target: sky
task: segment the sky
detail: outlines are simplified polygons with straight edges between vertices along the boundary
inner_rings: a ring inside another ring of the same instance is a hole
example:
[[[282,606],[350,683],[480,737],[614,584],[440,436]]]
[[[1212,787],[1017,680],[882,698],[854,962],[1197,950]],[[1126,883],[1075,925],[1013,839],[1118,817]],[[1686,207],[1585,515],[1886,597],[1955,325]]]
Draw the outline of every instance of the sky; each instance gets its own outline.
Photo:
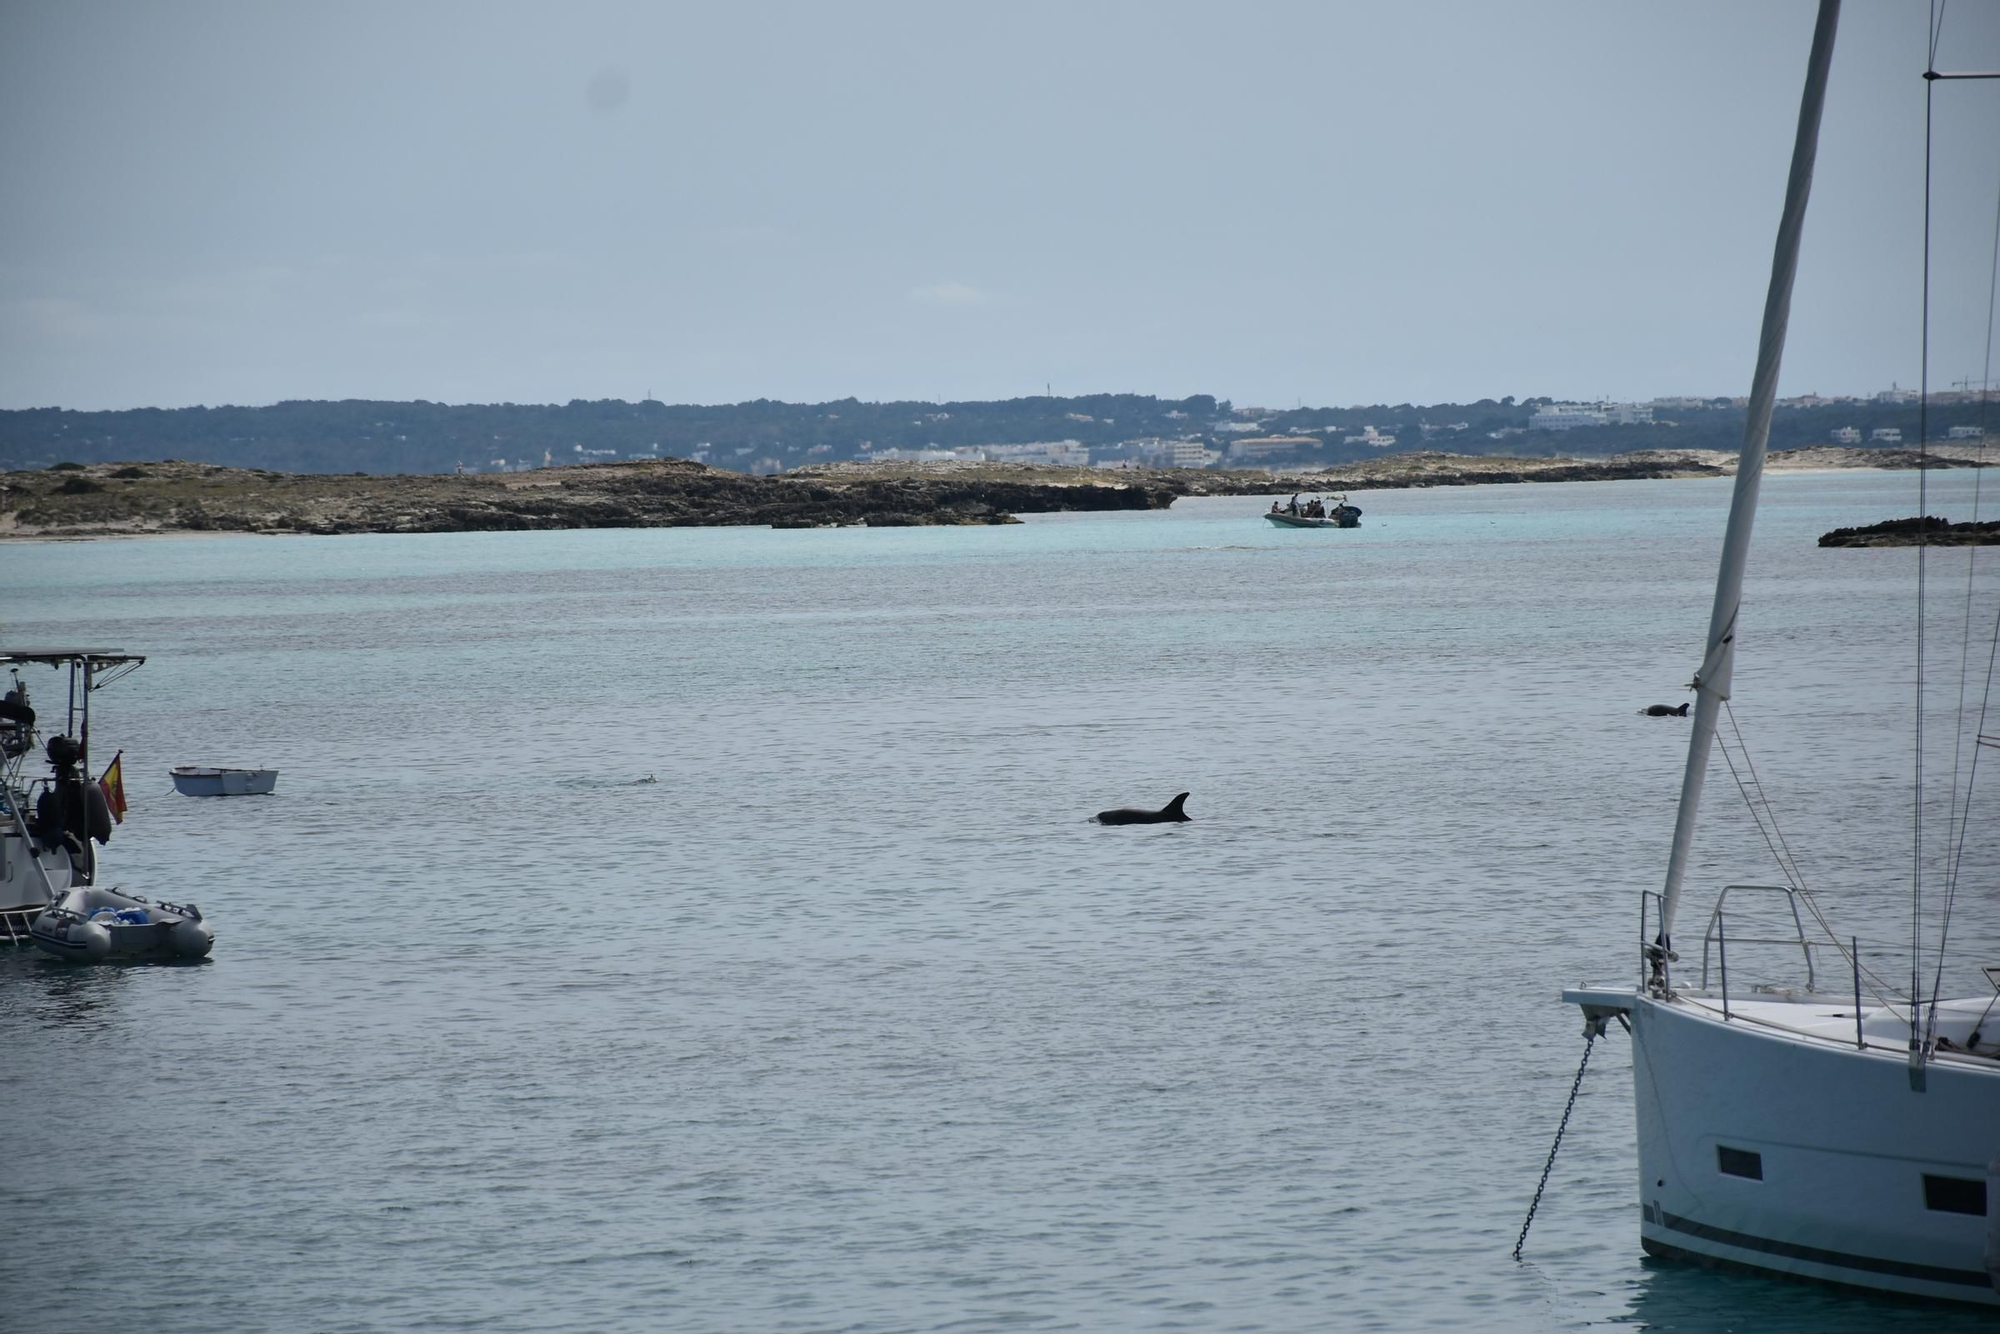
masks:
[[[1808,0],[1672,3],[1114,3],[668,3],[3,0],[0,40],[0,407],[124,408],[348,397],[473,402],[977,399],[1128,391],[1287,406],[1746,393],[1815,8]],[[1849,0],[1836,52],[1781,393],[1865,393],[1919,378],[1927,3]],[[1932,387],[1983,375],[2000,161],[2000,81],[1936,84]],[[1939,69],[2000,69],[2000,2],[1959,0],[1945,8]]]

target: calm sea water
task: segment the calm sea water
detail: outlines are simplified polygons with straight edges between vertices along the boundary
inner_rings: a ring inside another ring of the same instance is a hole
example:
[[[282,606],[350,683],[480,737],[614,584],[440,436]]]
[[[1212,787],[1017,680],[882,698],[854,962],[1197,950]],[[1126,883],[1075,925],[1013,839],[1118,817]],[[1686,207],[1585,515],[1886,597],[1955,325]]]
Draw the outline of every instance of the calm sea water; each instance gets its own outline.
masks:
[[[1641,1259],[1627,1045],[1601,1043],[1522,1264],[1508,1258],[1583,1046],[1560,986],[1633,974],[1638,893],[1660,882],[1687,728],[1635,710],[1682,700],[1706,621],[1727,482],[1519,486],[1361,494],[1366,527],[1349,533],[1270,531],[1257,498],[1184,501],[1165,514],[1044,516],[1004,529],[611,531],[457,536],[150,540],[6,545],[5,640],[123,645],[152,660],[99,698],[93,749],[123,748],[132,809],[106,854],[113,882],[204,907],[219,940],[204,966],[78,969],[30,955],[0,956],[8,1151],[0,1167],[12,1284],[0,1326],[37,1331],[701,1330],[1953,1329],[1960,1317]],[[1748,593],[1737,705],[1761,775],[1837,922],[1907,970],[1912,552],[1819,552],[1819,531],[1916,511],[1911,474],[1772,476]],[[1691,894],[1699,913],[1725,879],[1772,879],[1769,857],[1717,769]],[[1933,558],[1935,702],[1955,704],[1966,553]],[[173,795],[165,770],[187,761],[280,766],[275,797],[202,802]],[[1954,943],[2000,962],[1991,850],[1969,861]],[[1186,791],[1194,824],[1103,829],[1088,814]],[[1933,478],[1933,511],[1965,517],[1970,474]]]

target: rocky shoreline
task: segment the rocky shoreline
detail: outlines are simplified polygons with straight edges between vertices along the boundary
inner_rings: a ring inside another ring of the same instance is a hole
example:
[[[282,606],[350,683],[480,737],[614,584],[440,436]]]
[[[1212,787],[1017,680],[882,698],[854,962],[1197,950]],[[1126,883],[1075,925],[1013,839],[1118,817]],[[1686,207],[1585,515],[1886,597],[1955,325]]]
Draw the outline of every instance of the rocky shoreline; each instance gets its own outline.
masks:
[[[1817,545],[1824,548],[1894,547],[1918,545],[1944,546],[2000,545],[2000,522],[1954,522],[1933,516],[1922,519],[1913,517],[1857,527],[1837,529],[1821,536]]]
[[[675,458],[570,466],[507,474],[414,476],[292,474],[175,461],[55,466],[45,470],[0,474],[0,538],[72,538],[192,533],[328,534],[411,533],[624,527],[767,525],[775,528],[1013,523],[1020,512],[1160,510],[1182,496],[1257,495],[1528,482],[1709,477],[1733,473],[1734,457],[1714,451],[1652,451],[1604,458],[1515,458],[1422,452],[1389,456],[1336,470],[1292,472],[1067,468],[963,463],[825,464],[770,477],[750,477]],[[1917,466],[1916,455],[1900,451],[1816,449],[1773,453],[1770,468]],[[1922,466],[1981,466],[1972,457],[1932,457]]]
[[[824,479],[744,476],[681,460],[649,460],[486,475],[398,476],[289,474],[179,462],[76,466],[0,475],[0,536],[48,538],[230,532],[278,534],[424,533],[584,528],[767,525],[775,528],[1013,523],[1017,511],[1149,509],[1169,506],[1176,491],[1140,484],[1049,485],[975,476]]]

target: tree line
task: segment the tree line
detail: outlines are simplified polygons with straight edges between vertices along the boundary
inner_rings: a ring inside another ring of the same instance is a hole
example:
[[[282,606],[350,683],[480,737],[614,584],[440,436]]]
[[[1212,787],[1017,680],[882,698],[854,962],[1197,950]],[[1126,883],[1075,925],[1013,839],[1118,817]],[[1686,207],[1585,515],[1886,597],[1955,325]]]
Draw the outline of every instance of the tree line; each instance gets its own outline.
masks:
[[[1132,453],[1131,441],[1192,437],[1219,451],[1246,434],[1319,440],[1264,462],[1340,464],[1384,452],[1344,438],[1370,427],[1396,437],[1395,452],[1428,448],[1460,453],[1531,455],[1616,453],[1649,448],[1737,448],[1745,411],[1725,400],[1659,412],[1656,423],[1549,431],[1529,428],[1533,410],[1547,399],[1483,399],[1468,403],[1372,405],[1337,408],[1242,409],[1208,394],[1170,400],[1132,393],[943,403],[835,401],[809,404],[764,400],[722,405],[671,405],[655,401],[573,400],[566,404],[448,404],[425,401],[303,400],[267,405],[90,411],[44,408],[0,411],[0,470],[176,458],[215,464],[309,473],[419,474],[508,469],[636,456],[695,457],[734,471],[856,458],[871,451],[1078,441],[1100,458]],[[1772,449],[1829,443],[1836,428],[1899,429],[1907,446],[1917,440],[1917,405],[1866,402],[1780,409],[1772,425]],[[1976,404],[1931,405],[1932,437],[1980,420]]]

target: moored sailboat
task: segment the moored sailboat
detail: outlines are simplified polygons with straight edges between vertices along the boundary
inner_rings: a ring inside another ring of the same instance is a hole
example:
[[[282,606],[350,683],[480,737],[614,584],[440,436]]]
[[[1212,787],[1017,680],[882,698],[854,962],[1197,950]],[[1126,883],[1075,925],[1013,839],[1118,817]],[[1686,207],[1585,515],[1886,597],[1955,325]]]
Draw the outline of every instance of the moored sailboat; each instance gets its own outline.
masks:
[[[70,890],[95,884],[98,870],[97,845],[107,843],[121,810],[113,811],[103,783],[90,781],[90,709],[93,693],[144,664],[145,657],[108,648],[0,648],[0,666],[9,672],[9,687],[0,702],[0,943],[26,944],[32,921]],[[53,708],[36,712],[23,668],[44,667],[68,672],[67,699],[60,731],[50,725],[58,715]],[[50,776],[34,777],[29,767],[46,762]],[[106,773],[116,775],[115,760]]]
[[[1909,1296],[2000,1306],[2000,993],[1949,999],[1925,993],[1918,969],[1906,994],[1870,977],[1867,997],[1858,947],[1831,934],[1810,940],[1799,909],[1820,916],[1785,854],[1785,886],[1725,885],[1709,918],[1698,980],[1675,972],[1674,937],[1707,765],[1731,685],[1743,581],[1838,13],[1838,0],[1822,0],[1815,31],[1735,488],[1703,659],[1696,679],[1692,734],[1664,889],[1643,895],[1638,985],[1570,988],[1562,997],[1582,1008],[1588,1037],[1600,1036],[1614,1019],[1630,1032],[1633,1054],[1642,1245],[1649,1253],[1756,1269]],[[1802,987],[1732,988],[1728,973],[1729,919],[1751,893],[1780,896],[1790,910],[1805,967]],[[1823,989],[1813,966],[1814,949],[1837,950],[1845,963],[1836,993]]]

